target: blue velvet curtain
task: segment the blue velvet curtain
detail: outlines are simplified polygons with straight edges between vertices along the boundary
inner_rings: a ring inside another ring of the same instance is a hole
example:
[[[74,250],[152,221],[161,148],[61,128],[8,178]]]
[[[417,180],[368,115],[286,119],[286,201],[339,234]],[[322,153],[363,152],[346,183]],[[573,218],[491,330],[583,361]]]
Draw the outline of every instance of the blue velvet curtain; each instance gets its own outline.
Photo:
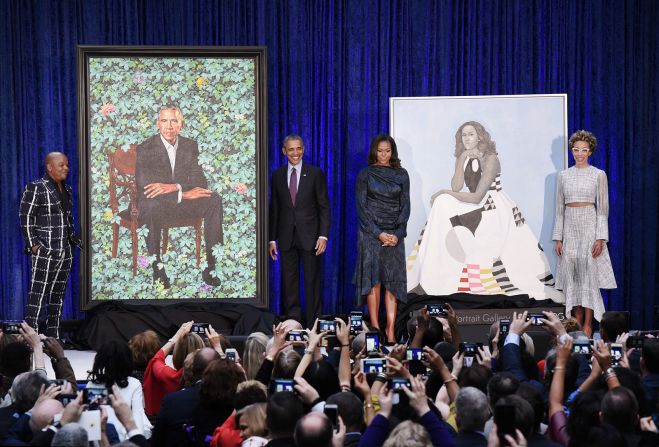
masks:
[[[654,0],[618,1],[514,0],[335,0],[230,0],[214,2],[199,0],[4,0],[0,6],[0,92],[0,118],[1,134],[0,189],[2,193],[0,255],[1,310],[3,318],[21,318],[27,294],[30,261],[21,252],[22,242],[18,221],[18,207],[23,184],[43,174],[42,159],[49,150],[62,150],[70,156],[72,186],[78,186],[75,52],[77,44],[112,45],[261,45],[268,46],[268,122],[270,172],[284,162],[279,143],[288,132],[300,133],[307,141],[306,161],[322,166],[328,176],[333,215],[329,249],[325,259],[324,311],[335,312],[352,308],[353,290],[351,279],[355,261],[357,229],[353,195],[356,174],[366,163],[367,146],[372,135],[388,130],[388,97],[393,96],[421,96],[562,93],[569,94],[569,129],[592,129],[601,143],[592,163],[608,172],[610,187],[610,247],[619,288],[604,295],[607,308],[631,310],[634,327],[650,327],[657,293],[658,162],[656,149],[659,87],[659,3]],[[64,318],[79,318],[77,259],[65,303]],[[279,274],[277,265],[270,269],[271,310],[278,312]],[[519,142],[532,151],[533,142]]]

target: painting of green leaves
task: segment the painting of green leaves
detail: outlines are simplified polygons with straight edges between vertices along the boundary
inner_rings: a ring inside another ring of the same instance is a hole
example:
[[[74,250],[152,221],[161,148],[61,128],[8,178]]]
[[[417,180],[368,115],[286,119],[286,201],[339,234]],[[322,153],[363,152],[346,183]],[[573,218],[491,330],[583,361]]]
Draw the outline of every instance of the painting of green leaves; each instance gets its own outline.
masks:
[[[100,302],[110,300],[153,300],[254,298],[257,294],[257,259],[258,131],[259,70],[253,57],[157,57],[140,55],[119,57],[87,57],[86,105],[88,212],[88,240],[87,257],[89,277],[88,301]],[[224,242],[211,248],[217,260],[215,272],[221,284],[213,288],[202,281],[202,271],[207,266],[202,228],[200,265],[197,266],[194,227],[169,228],[168,247],[161,259],[172,285],[166,290],[160,281],[154,283],[151,265],[155,258],[147,253],[145,235],[148,230],[145,226],[137,228],[137,269],[134,275],[131,231],[119,226],[116,258],[112,256],[113,224],[120,221],[119,213],[131,206],[129,196],[119,197],[119,212],[114,213],[110,205],[110,176],[108,151],[129,150],[131,144],[139,144],[159,133],[156,123],[160,106],[176,103],[181,109],[185,124],[179,135],[196,140],[199,150],[199,162],[208,181],[208,187],[222,197]]]

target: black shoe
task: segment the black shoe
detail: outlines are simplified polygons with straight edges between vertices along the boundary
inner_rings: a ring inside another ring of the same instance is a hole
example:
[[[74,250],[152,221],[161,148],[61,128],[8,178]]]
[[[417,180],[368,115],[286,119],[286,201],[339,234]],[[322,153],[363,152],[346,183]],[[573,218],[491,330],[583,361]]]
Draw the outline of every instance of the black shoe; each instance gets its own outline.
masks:
[[[153,268],[153,277],[154,285],[159,279],[163,285],[164,289],[169,289],[171,286],[170,281],[164,269],[165,268],[158,268],[157,263],[158,262],[154,262],[152,266]]]
[[[211,271],[215,270],[213,269],[207,268],[203,270],[202,274],[202,278],[205,283],[213,287],[219,287],[221,283],[221,281],[216,277],[211,276]]]

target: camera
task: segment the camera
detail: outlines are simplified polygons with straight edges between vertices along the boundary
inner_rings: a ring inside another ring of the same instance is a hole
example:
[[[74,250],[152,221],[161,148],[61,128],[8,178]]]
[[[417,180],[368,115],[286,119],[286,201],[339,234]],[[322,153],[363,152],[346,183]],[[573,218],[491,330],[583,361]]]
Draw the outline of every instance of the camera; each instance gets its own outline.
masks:
[[[4,334],[20,334],[19,330],[21,326],[22,321],[15,321],[9,320],[11,321],[3,321],[1,324],[2,330]]]
[[[328,320],[319,320],[318,325],[318,333],[326,332],[331,333],[336,333],[336,321]]]
[[[354,335],[360,332],[361,332],[362,328],[363,317],[363,313],[358,311],[354,311],[350,313],[350,333]]]
[[[373,373],[377,374],[380,373],[386,373],[387,371],[386,363],[386,359],[382,358],[365,358],[361,360],[361,370],[364,374]]]
[[[338,427],[338,408],[336,404],[325,404],[324,408],[324,412],[325,414],[331,422],[333,427],[336,428]]]
[[[542,326],[543,324],[544,323],[540,320],[545,318],[545,315],[541,313],[529,313],[527,316],[526,321],[531,321],[533,326]]]
[[[238,355],[237,350],[232,348],[227,348],[225,351],[226,358],[234,362],[236,362]]]
[[[426,307],[429,316],[434,317],[441,317],[445,318],[449,315],[448,314],[446,307],[444,304],[427,304]]]
[[[459,346],[459,351],[464,354],[465,357],[476,357],[479,348],[483,348],[483,343],[479,342],[478,343],[470,342],[461,342]]]
[[[404,387],[408,387],[406,388],[411,389],[411,384],[409,380],[404,378],[396,377],[395,377],[391,379],[391,388],[394,390],[399,390],[403,388]]]
[[[630,348],[638,349],[642,349],[644,344],[645,338],[644,336],[640,336],[636,335],[637,336],[629,336],[627,340],[627,347]]]
[[[622,344],[616,343],[611,343],[610,349],[611,353],[611,365],[615,367],[619,364],[620,360],[622,360],[623,356],[623,348]]]
[[[408,348],[406,351],[406,360],[408,361],[417,360],[419,361],[426,360],[426,355],[421,348]]]
[[[378,332],[367,332],[365,335],[366,352],[369,354],[378,353],[380,349],[379,336]]]
[[[272,379],[271,386],[272,391],[276,393],[277,392],[290,391],[294,392],[294,379],[288,379],[276,378]]]
[[[193,323],[193,324],[190,331],[192,333],[200,334],[198,335],[203,336],[205,335],[205,329],[208,329],[210,325],[209,323]]]
[[[591,349],[592,340],[575,340],[573,343],[573,352],[576,354],[582,354],[588,357],[592,356],[592,347]]]
[[[307,334],[308,333],[304,330],[292,330],[288,332],[286,339],[287,341],[298,342],[304,342],[306,338],[304,338]]]
[[[97,409],[100,405],[104,405],[108,404],[108,395],[112,392],[105,387],[97,386],[87,386],[83,391],[83,403],[88,405],[90,409]]]

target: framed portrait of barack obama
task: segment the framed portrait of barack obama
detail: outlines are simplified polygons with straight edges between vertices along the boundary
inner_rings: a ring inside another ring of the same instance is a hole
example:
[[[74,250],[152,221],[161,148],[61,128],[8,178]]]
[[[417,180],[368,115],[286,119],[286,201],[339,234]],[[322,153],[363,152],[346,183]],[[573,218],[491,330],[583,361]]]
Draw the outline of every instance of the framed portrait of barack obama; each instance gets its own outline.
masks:
[[[218,300],[253,304],[260,307],[268,307],[265,220],[267,193],[266,51],[264,47],[144,47],[78,46],[78,99],[79,109],[80,221],[86,250],[81,257],[81,304],[84,309],[112,299],[133,303],[168,303],[184,300]]]

